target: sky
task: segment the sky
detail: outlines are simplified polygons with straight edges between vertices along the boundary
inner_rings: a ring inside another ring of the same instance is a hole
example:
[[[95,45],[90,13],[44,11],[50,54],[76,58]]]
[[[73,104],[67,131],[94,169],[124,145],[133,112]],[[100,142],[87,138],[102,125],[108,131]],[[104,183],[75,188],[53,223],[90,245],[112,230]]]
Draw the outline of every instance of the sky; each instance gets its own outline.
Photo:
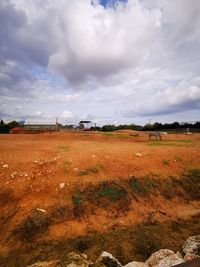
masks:
[[[76,124],[81,120],[91,120],[98,125],[111,124],[146,124],[149,120],[153,122],[200,121],[200,0],[124,0],[118,1],[110,0],[55,0],[0,0],[0,118],[6,121],[30,119],[51,119],[58,118],[62,124]]]

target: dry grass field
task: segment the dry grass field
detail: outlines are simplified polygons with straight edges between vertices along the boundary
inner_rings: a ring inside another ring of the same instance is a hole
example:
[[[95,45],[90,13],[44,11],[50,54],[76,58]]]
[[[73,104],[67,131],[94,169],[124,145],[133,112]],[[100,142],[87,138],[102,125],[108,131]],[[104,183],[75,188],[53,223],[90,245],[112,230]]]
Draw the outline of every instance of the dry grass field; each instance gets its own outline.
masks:
[[[200,233],[200,227],[200,134],[187,135],[181,134],[173,134],[163,135],[163,141],[150,141],[147,134],[143,132],[137,137],[131,136],[129,131],[117,131],[119,132],[95,133],[89,132],[40,134],[36,135],[0,135],[0,227],[1,231],[0,240],[0,266],[24,266],[37,260],[43,260],[47,257],[52,258],[67,251],[78,251],[85,252],[91,257],[106,249],[119,258],[122,262],[131,260],[131,255],[135,255],[135,259],[142,259],[158,248],[167,247],[176,250],[189,235]]]

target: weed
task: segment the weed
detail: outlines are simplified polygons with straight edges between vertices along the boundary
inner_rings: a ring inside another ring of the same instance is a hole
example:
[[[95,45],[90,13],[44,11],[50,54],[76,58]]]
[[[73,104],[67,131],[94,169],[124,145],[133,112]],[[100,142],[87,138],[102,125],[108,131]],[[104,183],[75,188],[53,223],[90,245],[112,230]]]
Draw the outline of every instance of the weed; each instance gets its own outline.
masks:
[[[99,190],[96,193],[97,198],[101,198],[106,197],[112,202],[118,201],[119,200],[123,198],[127,195],[127,191],[124,189],[120,187],[115,185],[107,184],[103,183]]]
[[[181,156],[174,156],[174,158],[177,162],[178,161],[182,162],[183,160]]]
[[[53,206],[51,209],[50,213],[48,217],[49,217],[49,220],[51,223],[52,224],[60,223],[73,218],[71,208],[66,205],[62,205],[56,204],[58,205]]]
[[[10,203],[11,202],[16,201],[15,196],[14,198],[13,191],[10,189],[5,189],[4,191],[0,192],[0,207],[1,207]]]
[[[158,187],[158,183],[154,180],[150,180],[149,178],[145,177],[144,180],[144,185],[146,189],[146,192],[149,192],[154,189]]]
[[[200,169],[194,169],[185,174],[181,180],[179,180],[179,183],[181,183],[182,188],[186,191],[192,200],[196,200],[200,199]]]
[[[114,136],[121,139],[127,138],[129,137],[129,136],[122,134],[118,134]]]
[[[91,240],[89,238],[85,237],[80,237],[74,240],[74,244],[73,244],[75,249],[82,253],[83,253],[91,247]]]
[[[23,241],[30,242],[40,233],[47,231],[50,224],[50,221],[48,217],[42,212],[38,211],[34,209],[35,210],[32,210],[31,214],[26,217],[21,223],[21,224],[17,226],[18,227],[14,230],[14,234],[16,234],[19,238],[19,239]]]
[[[61,146],[57,148],[63,152],[66,152],[70,150],[70,147],[68,146]]]
[[[143,254],[145,258],[147,258],[154,252],[160,249],[162,246],[160,235],[156,230],[156,227],[154,227],[150,225],[144,226],[146,225],[138,225],[135,232],[135,252],[139,254]]]
[[[91,174],[95,174],[100,173],[98,172],[104,168],[103,165],[99,164],[95,164],[97,165],[92,166],[78,172],[80,173],[77,173],[81,176],[89,175]]]
[[[114,134],[110,132],[105,132],[101,134],[104,136],[113,136]]]
[[[71,166],[72,165],[72,161],[65,161],[64,164],[68,166]]]
[[[173,182],[170,180],[166,181],[165,180],[162,186],[161,192],[163,195],[165,197],[169,199],[172,199],[170,198],[174,197],[175,193],[174,186]]]
[[[169,165],[170,161],[171,160],[164,160],[162,161],[164,165]]]
[[[78,206],[82,205],[84,201],[84,197],[83,193],[78,190],[78,191],[75,192],[72,196],[72,201],[74,206]]]
[[[150,183],[149,180],[146,184],[146,186],[144,182],[145,181],[138,181],[140,180],[134,177],[132,177],[130,181],[131,188],[133,192],[133,193],[140,194],[144,196],[145,195],[152,189],[153,183]]]
[[[148,145],[151,146],[172,146],[181,147],[186,145],[184,144],[191,144],[192,142],[192,140],[165,140],[161,142],[149,142]]]

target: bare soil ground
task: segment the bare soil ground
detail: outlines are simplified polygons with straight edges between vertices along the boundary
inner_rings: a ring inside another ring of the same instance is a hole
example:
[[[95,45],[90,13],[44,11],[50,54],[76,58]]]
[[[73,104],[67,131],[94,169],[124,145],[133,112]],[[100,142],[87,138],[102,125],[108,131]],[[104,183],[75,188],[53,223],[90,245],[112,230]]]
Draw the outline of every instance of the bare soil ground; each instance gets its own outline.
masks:
[[[39,252],[38,244],[54,244],[51,248],[55,247],[54,242],[63,242],[72,238],[77,238],[78,242],[74,248],[80,251],[86,251],[90,248],[90,254],[94,252],[88,244],[92,241],[79,239],[97,235],[109,236],[110,231],[121,231],[121,229],[127,229],[148,223],[153,225],[160,224],[165,225],[172,224],[176,232],[181,221],[190,220],[182,224],[182,231],[189,234],[195,234],[198,229],[196,225],[199,221],[200,203],[200,134],[189,135],[177,134],[163,135],[163,141],[149,140],[147,133],[139,133],[139,137],[130,136],[131,131],[118,131],[120,132],[98,133],[84,132],[29,135],[0,135],[0,227],[1,231],[0,240],[0,252],[2,259],[8,255],[13,255],[13,249],[23,250],[33,244]],[[130,256],[132,252],[127,236],[124,240],[125,244],[116,253]],[[25,257],[27,263],[33,261],[30,254]],[[14,263],[5,265],[5,258],[1,266],[10,266]],[[17,263],[13,266],[26,266],[21,263]],[[104,249],[103,245],[98,249]]]

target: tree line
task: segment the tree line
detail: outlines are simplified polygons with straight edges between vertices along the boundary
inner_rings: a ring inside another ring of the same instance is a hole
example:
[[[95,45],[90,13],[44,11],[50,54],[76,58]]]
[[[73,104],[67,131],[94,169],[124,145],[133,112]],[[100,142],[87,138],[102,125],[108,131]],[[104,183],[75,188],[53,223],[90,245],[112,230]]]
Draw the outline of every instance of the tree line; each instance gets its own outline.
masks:
[[[91,130],[96,130],[104,132],[107,132],[119,130],[123,130],[128,129],[128,130],[145,131],[185,131],[186,129],[200,131],[200,121],[198,121],[194,123],[186,123],[188,122],[183,123],[175,122],[171,123],[167,123],[161,124],[163,123],[156,122],[153,124],[147,124],[143,126],[134,124],[130,124],[114,125],[115,124],[109,125],[104,125],[100,127],[96,126],[97,127],[91,127]],[[23,127],[20,122],[15,121],[15,120],[8,123],[5,123],[2,119],[0,122],[0,133],[9,133],[11,128],[19,127]],[[61,128],[70,129],[74,127],[74,125],[63,125],[59,123],[59,128]]]
[[[127,129],[141,131],[174,131],[183,131],[187,129],[187,128],[191,130],[193,129],[200,130],[200,121],[193,123],[186,123],[188,122],[183,123],[175,122],[171,123],[167,123],[163,124],[158,122],[156,122],[153,124],[147,124],[143,126],[134,124],[126,125],[117,125],[119,126],[113,125],[105,125],[100,128],[101,131],[111,131]]]

